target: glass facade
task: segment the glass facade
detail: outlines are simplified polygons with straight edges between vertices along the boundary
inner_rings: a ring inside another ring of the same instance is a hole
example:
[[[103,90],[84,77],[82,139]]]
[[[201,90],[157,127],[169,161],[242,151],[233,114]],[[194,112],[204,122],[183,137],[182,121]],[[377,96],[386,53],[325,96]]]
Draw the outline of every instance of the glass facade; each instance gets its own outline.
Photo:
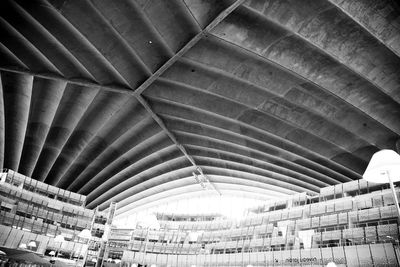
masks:
[[[251,209],[246,217],[234,220],[216,216],[212,218],[202,216],[207,219],[201,222],[198,217],[168,214],[157,214],[161,229],[112,229],[108,249],[127,266],[324,266],[332,260],[338,266],[398,266],[399,225],[391,191],[385,185],[369,184],[363,179],[320,189],[320,194],[313,196],[298,194],[286,199],[270,202],[262,206]]]
[[[156,222],[150,227],[139,223],[133,229],[119,229],[111,226],[117,203],[112,203],[107,213],[85,208],[85,196],[64,190],[39,182],[7,169],[0,174],[0,247],[20,249],[22,244],[31,245],[24,248],[47,256],[67,259],[77,265],[81,265],[87,251],[87,266],[158,266],[184,267],[205,266],[323,266],[332,261],[338,266],[398,266],[400,257],[399,250],[399,224],[391,190],[385,185],[369,184],[364,179],[322,188],[319,194],[311,196],[304,193],[293,195],[287,198],[267,202],[262,205],[251,208],[243,218],[232,219],[216,214],[191,215],[167,213],[158,213],[152,214]],[[91,229],[91,242],[78,235],[85,229]],[[66,241],[58,242],[55,237],[61,234]]]
[[[67,259],[74,261],[82,261],[87,250],[87,260],[98,259],[107,220],[107,214],[99,211],[85,208],[86,196],[58,188],[27,177],[11,170],[3,170],[0,175],[0,246],[9,248],[22,249],[32,241],[36,242],[35,247],[25,247],[29,250],[46,256]],[[87,239],[78,236],[85,229],[91,229],[92,238],[88,245]],[[63,236],[64,241],[60,242],[55,238],[59,235]]]

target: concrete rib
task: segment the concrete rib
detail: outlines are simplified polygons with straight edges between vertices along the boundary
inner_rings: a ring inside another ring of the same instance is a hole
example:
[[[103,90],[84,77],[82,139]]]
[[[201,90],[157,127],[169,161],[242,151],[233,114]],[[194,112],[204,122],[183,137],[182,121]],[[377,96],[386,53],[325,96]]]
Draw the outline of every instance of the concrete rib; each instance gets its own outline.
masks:
[[[22,154],[20,166],[18,172],[22,173],[28,176],[31,176],[45,142],[48,133],[66,86],[66,83],[49,80],[35,77],[33,81],[32,95],[32,99],[30,107],[30,113],[25,137],[24,146]]]
[[[3,86],[1,71],[0,74],[0,169],[3,169],[4,164],[5,148],[5,119],[4,100]]]
[[[340,165],[320,156],[317,154],[279,136],[274,135],[265,130],[260,129],[257,127],[233,120],[208,111],[199,109],[193,106],[188,106],[173,102],[157,99],[151,99],[155,111],[162,115],[163,117],[168,116],[186,120],[221,129],[224,129],[240,135],[244,135],[271,145],[288,152],[293,153],[310,160],[309,162],[316,162],[328,168],[319,168],[318,165],[310,165],[305,162],[301,163],[308,165],[313,169],[324,174],[341,179],[347,179],[344,177],[351,177],[355,179],[359,178],[356,173],[349,170]]]
[[[104,169],[104,166],[107,166],[127,152],[130,148],[135,146],[144,141],[149,137],[161,131],[161,129],[156,125],[151,117],[148,117],[143,120],[135,125],[131,127],[129,131],[122,135],[112,143],[88,165],[85,165],[82,173],[74,177],[73,181],[68,185],[63,185],[69,190],[79,190],[85,181],[89,181]]]
[[[96,89],[68,84],[65,90],[62,98],[55,115],[48,134],[46,138],[45,144],[42,149],[34,170],[32,174],[32,177],[43,182],[60,153],[62,148],[74,130],[79,121],[98,92]]]
[[[32,76],[1,72],[1,77],[4,102],[4,117],[6,126],[5,131],[4,167],[15,170],[18,170],[20,162],[26,130],[28,122],[30,102],[31,102],[31,97],[33,78]]]
[[[68,139],[63,146],[57,159],[54,163],[47,175],[47,180],[49,183],[57,185],[60,179],[72,163],[79,155],[96,135],[96,134],[119,109],[128,99],[123,95],[109,92],[99,91],[82,116]]]

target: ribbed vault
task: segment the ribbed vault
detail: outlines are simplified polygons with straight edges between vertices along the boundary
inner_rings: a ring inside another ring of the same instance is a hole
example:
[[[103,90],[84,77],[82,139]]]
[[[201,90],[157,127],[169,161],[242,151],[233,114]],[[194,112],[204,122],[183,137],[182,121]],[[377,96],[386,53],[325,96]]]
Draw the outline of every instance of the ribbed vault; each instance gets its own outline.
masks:
[[[322,187],[360,178],[372,154],[382,148],[397,149],[400,132],[400,9],[394,1],[330,0],[237,0],[129,0],[113,1],[91,0],[2,0],[0,4],[0,67],[1,72],[0,101],[0,167],[12,169],[41,181],[87,195],[89,207],[106,209],[111,201],[118,201],[120,216],[171,199],[201,195],[202,189],[191,173],[202,171],[221,194],[248,194],[260,199],[269,199],[299,192],[315,193]]]

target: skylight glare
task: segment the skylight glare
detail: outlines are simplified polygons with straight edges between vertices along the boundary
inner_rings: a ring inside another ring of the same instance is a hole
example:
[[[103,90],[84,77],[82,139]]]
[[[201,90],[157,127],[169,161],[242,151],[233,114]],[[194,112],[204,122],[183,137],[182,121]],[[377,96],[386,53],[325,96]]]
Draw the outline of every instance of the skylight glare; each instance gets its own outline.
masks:
[[[168,202],[137,213],[122,217],[118,217],[114,220],[117,227],[126,228],[134,228],[138,227],[145,228],[146,222],[144,221],[148,221],[150,225],[154,225],[154,219],[158,214],[158,217],[165,215],[172,217],[177,216],[213,216],[222,218],[239,219],[247,215],[247,210],[254,207],[265,203],[265,200],[247,198],[243,197],[225,196],[205,196]]]

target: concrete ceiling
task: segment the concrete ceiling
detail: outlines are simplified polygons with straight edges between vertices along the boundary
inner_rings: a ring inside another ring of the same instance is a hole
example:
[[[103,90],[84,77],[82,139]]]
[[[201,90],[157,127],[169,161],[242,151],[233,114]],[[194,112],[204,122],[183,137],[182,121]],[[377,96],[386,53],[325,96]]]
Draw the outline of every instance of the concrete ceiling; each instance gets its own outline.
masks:
[[[0,68],[1,72],[0,125],[0,167],[12,169],[41,181],[87,195],[89,207],[106,208],[111,200],[118,201],[121,211],[170,196],[202,191],[191,172],[203,172],[219,192],[246,192],[273,197],[302,192],[315,193],[321,187],[360,178],[372,154],[381,149],[399,146],[400,120],[400,8],[394,0],[249,0],[245,1],[211,0],[1,0],[0,5]]]

